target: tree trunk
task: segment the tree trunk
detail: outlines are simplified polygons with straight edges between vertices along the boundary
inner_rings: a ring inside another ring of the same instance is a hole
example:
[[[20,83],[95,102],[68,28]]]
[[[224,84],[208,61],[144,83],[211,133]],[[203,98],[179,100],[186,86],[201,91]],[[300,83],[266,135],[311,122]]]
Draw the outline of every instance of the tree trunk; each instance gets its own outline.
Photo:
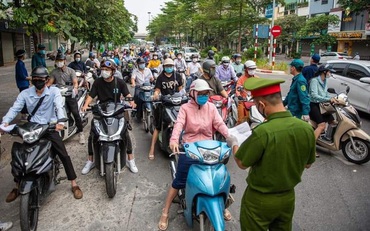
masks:
[[[34,32],[32,33],[34,49],[35,53],[37,53],[37,47],[39,43],[38,38],[38,37],[37,33]]]
[[[73,54],[75,49],[75,42],[72,42],[71,47],[71,54]]]
[[[241,27],[242,27],[241,25],[242,21],[241,23],[242,13],[242,8],[243,4],[244,3],[240,2],[239,15],[239,29],[238,42],[237,53],[241,53],[241,35],[242,31]]]
[[[93,42],[90,42],[89,47],[89,51],[92,52],[93,50]]]

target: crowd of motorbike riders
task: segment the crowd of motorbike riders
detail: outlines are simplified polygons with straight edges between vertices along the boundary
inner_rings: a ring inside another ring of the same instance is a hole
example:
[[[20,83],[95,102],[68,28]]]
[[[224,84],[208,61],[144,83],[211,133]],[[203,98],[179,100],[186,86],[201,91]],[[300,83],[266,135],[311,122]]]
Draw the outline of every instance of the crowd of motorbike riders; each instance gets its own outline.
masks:
[[[71,86],[73,94],[65,99],[65,107],[69,108],[68,120],[73,119],[82,145],[85,141],[80,113],[88,111],[94,99],[101,104],[126,100],[131,108],[136,108],[131,112],[131,116],[140,122],[144,119],[143,105],[147,102],[141,97],[142,91],[141,86],[147,84],[151,85],[151,97],[153,108],[151,125],[152,139],[148,156],[148,160],[153,160],[155,156],[155,145],[161,132],[166,127],[165,123],[164,106],[160,102],[162,96],[171,95],[178,93],[188,97],[191,101],[186,113],[195,113],[202,108],[202,121],[192,121],[191,117],[179,118],[184,127],[178,126],[173,129],[172,136],[166,137],[168,145],[173,152],[179,152],[179,139],[183,129],[187,132],[181,136],[183,141],[192,142],[202,139],[213,139],[213,128],[217,127],[218,132],[231,142],[227,129],[228,122],[222,117],[215,117],[214,113],[222,113],[209,105],[210,97],[215,95],[221,97],[221,107],[226,107],[226,118],[234,120],[233,126],[246,121],[250,123],[250,107],[244,103],[251,94],[243,88],[245,80],[256,76],[256,63],[250,59],[243,63],[241,55],[223,56],[220,63],[215,63],[213,58],[214,52],[210,50],[207,57],[202,60],[196,54],[191,56],[191,62],[187,63],[181,52],[176,53],[174,58],[167,53],[151,53],[147,50],[143,51],[138,55],[126,50],[120,55],[117,49],[100,60],[91,52],[84,63],[81,59],[81,53],[77,52],[73,55],[74,60],[67,65],[66,56],[62,53],[56,54],[54,70],[49,73],[44,64],[32,68],[31,81],[36,88],[36,92],[29,89],[23,89],[11,109],[2,119],[2,123],[6,126],[22,111],[23,115],[28,115],[28,121],[44,124],[57,119],[56,131],[49,131],[45,137],[53,143],[52,149],[59,157],[71,182],[73,195],[77,199],[83,198],[83,194],[76,182],[76,176],[74,168],[58,131],[63,130],[70,121],[61,121],[64,117],[58,86]],[[315,134],[316,139],[325,128],[325,122],[333,122],[333,117],[324,118],[320,113],[318,104],[323,101],[333,101],[337,99],[329,97],[323,84],[333,70],[326,66],[317,67],[319,56],[315,55],[311,59],[312,65],[303,70],[305,77],[311,75],[310,88],[314,89],[311,100],[303,93],[307,90],[301,85],[302,79],[295,81],[300,91],[290,91],[284,102],[295,116],[305,120],[314,119],[318,124]],[[185,187],[188,166],[185,170],[178,175],[170,188],[158,226],[159,230],[166,230],[168,226],[168,214],[170,205],[178,190]],[[131,139],[128,130],[133,129],[129,123],[128,128],[121,136],[127,143],[127,166],[133,174],[138,172],[134,157]],[[96,166],[93,154],[93,146],[97,138],[94,134],[93,123],[88,140],[88,155],[86,164],[82,169],[82,174],[87,174]],[[83,86],[87,89],[88,93],[83,105],[78,105],[76,99],[79,94],[80,82],[90,73],[94,81],[85,81]],[[301,60],[293,60],[291,64],[291,74],[303,78],[297,75],[302,71],[303,63]],[[6,198],[6,202],[13,202],[19,195],[18,182],[15,177],[16,186]],[[234,103],[237,110],[237,118],[233,118],[230,103]],[[231,220],[231,213],[225,208],[224,215],[224,220]],[[132,97],[126,84],[128,84],[136,90]],[[264,115],[264,111],[257,108],[260,114]],[[304,105],[303,109],[298,109],[298,105]],[[40,95],[54,96],[44,98]],[[125,120],[130,121],[126,113]],[[76,72],[82,73],[78,78]],[[192,164],[185,161],[184,165]],[[311,78],[318,75],[320,78]],[[17,56],[23,57],[24,53]]]

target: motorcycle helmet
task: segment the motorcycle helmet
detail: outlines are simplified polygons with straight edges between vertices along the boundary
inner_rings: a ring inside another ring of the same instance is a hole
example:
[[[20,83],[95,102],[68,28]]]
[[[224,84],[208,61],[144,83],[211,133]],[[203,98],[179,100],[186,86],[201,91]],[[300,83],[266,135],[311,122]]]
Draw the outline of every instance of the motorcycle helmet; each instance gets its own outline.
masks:
[[[208,60],[204,62],[203,61],[202,67],[203,71],[209,74],[210,74],[210,70],[213,66],[214,69],[216,66],[215,62],[212,60]]]
[[[209,85],[205,80],[201,79],[197,79],[193,81],[190,86],[189,92],[193,91],[194,90],[199,92],[200,91],[204,91],[206,90],[213,91],[213,89],[209,87]]]
[[[38,77],[45,78],[49,77],[48,69],[43,66],[38,66],[33,69],[31,73],[31,77]]]
[[[251,60],[247,60],[244,65],[245,67],[245,69],[256,69],[257,67],[255,62]]]
[[[115,61],[111,59],[106,59],[108,60],[103,60],[101,63],[100,67],[103,68],[101,67],[106,67],[110,68],[113,72],[113,74],[116,70],[116,66]]]
[[[230,58],[227,56],[223,56],[221,60],[222,63],[230,63]]]
[[[323,65],[321,65],[318,69],[317,73],[320,75],[321,73],[330,71],[331,72],[336,72],[331,65],[327,64]]]
[[[208,52],[208,56],[209,58],[213,58],[215,54],[216,53],[212,50],[209,50]]]
[[[163,57],[163,60],[167,60],[165,59],[170,58],[170,54],[169,53],[165,53]]]
[[[198,54],[192,54],[191,57],[191,59],[195,58],[199,58]]]
[[[145,63],[145,60],[143,58],[139,57],[136,61],[137,64],[144,63]]]
[[[80,58],[82,56],[80,52],[78,51],[74,53],[74,57],[75,59],[77,55],[80,55]]]
[[[237,53],[238,54],[234,54],[233,57],[235,59],[243,57],[240,55],[242,54]]]
[[[66,56],[62,53],[57,53],[55,60],[66,60]]]

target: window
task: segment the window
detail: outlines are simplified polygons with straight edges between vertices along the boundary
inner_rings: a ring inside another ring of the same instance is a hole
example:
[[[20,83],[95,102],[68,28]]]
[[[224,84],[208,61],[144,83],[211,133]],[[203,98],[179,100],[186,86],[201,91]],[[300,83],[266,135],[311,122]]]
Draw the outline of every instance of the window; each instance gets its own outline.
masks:
[[[368,77],[369,75],[366,70],[362,67],[358,65],[352,64],[351,63],[348,69],[347,74],[347,75],[349,78],[358,80],[363,77]]]
[[[327,4],[328,4],[328,0],[322,0],[321,3],[322,5]]]
[[[345,68],[348,65],[344,63],[332,63],[329,65],[332,65],[333,69],[336,71],[335,74],[343,76],[343,72]]]

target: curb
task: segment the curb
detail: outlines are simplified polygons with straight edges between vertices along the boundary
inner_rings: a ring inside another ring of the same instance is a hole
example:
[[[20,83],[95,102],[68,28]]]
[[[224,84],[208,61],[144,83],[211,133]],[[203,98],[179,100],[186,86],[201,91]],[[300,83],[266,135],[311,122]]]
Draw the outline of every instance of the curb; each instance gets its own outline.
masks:
[[[285,74],[287,74],[283,71],[278,71],[272,70],[260,69],[256,69],[257,72],[266,73],[282,74],[282,75]]]

